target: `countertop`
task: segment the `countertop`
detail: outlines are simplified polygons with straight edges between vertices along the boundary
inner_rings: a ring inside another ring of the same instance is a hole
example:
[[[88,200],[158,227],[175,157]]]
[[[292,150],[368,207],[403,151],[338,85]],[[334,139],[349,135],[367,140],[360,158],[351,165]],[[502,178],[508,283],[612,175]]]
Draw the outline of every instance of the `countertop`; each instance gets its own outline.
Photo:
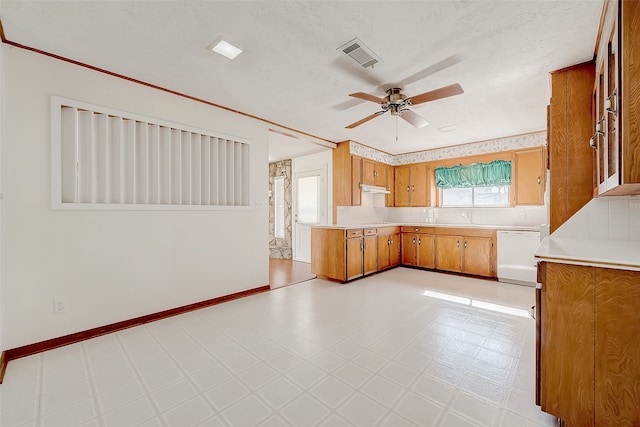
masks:
[[[535,257],[542,261],[556,262],[599,267],[640,271],[640,240],[599,240],[579,239],[557,238],[549,237],[544,239],[535,253]]]
[[[431,223],[390,223],[384,222],[382,223],[356,224],[350,225],[316,225],[311,228],[347,229],[364,228],[377,228],[399,226],[422,227],[464,228],[485,229],[490,229],[510,231],[532,231],[536,232],[540,231],[540,226],[529,226],[507,225],[472,224],[453,224]]]

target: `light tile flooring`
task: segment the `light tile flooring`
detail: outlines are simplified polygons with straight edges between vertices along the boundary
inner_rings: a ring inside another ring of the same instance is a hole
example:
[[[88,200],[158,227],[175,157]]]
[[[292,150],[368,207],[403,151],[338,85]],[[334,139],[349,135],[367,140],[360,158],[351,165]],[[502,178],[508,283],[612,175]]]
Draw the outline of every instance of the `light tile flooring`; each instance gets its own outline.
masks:
[[[470,299],[529,309],[534,303],[534,288],[402,268],[398,268],[344,285],[317,279],[182,315],[11,362],[0,390],[0,426],[13,426],[271,426],[453,426],[528,426],[553,425],[553,418],[541,412],[534,404],[535,320],[425,296],[425,290],[458,295]]]

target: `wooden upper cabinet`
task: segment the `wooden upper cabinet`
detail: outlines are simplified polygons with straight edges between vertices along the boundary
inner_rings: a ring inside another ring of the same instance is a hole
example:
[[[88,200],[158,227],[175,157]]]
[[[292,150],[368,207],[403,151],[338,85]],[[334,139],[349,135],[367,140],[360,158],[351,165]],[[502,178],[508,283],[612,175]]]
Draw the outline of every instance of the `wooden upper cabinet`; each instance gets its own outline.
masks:
[[[593,151],[589,144],[592,133],[591,114],[592,116],[591,104],[595,74],[595,63],[591,61],[551,73],[551,90],[552,96],[549,108],[549,130],[548,139],[549,143],[550,193],[550,232],[554,231],[586,204],[593,196]]]
[[[640,5],[638,1],[628,0],[620,0],[609,4],[598,44],[598,49],[596,57],[597,73],[593,91],[592,144],[597,151],[597,159],[593,173],[595,174],[598,194],[617,195],[640,195],[640,119],[640,59]]]
[[[517,205],[540,205],[544,204],[544,193],[546,169],[545,154],[545,150],[543,147],[534,149],[515,152],[515,168],[516,202]]]
[[[621,21],[619,28],[621,32],[620,39],[621,43],[619,55],[620,61],[620,74],[621,78],[618,103],[621,113],[621,122],[619,127],[620,137],[620,146],[622,153],[621,184],[629,186],[628,191],[622,189],[621,194],[640,194],[640,61],[640,1],[624,0],[621,4]]]
[[[369,185],[375,185],[376,171],[376,162],[372,160],[368,159],[360,159],[362,166],[362,183]]]
[[[411,166],[411,206],[428,206],[429,202],[428,191],[428,166],[425,164],[415,164]]]
[[[351,160],[351,204],[349,205],[356,206],[361,205],[361,188],[360,186],[363,181],[363,159],[359,157],[353,156]]]
[[[387,183],[388,165],[382,163],[376,162],[374,166],[374,185],[382,187],[387,188]]]
[[[411,188],[411,170],[410,166],[406,165],[407,166],[399,166],[395,168],[395,207],[406,207],[411,206],[410,192]]]
[[[395,168],[395,207],[422,206],[429,206],[428,164],[420,164],[415,164],[399,166]]]
[[[394,167],[390,165],[385,165],[387,180],[386,188],[390,191],[390,194],[386,195],[386,201],[385,205],[388,207],[392,207],[395,206],[395,195],[394,172]]]

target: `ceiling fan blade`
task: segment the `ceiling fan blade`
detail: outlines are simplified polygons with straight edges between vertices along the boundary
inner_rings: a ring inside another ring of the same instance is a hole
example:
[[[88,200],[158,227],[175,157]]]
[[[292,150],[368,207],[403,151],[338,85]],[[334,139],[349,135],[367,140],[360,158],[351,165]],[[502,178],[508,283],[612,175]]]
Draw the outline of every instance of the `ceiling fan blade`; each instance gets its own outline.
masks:
[[[368,101],[374,102],[380,104],[384,102],[384,99],[377,97],[376,96],[361,92],[355,92],[357,93],[349,94],[349,96],[357,98]]]
[[[418,95],[410,97],[411,105],[417,105],[423,103],[465,93],[460,85],[456,83],[448,86],[444,87]]]
[[[364,118],[345,127],[345,128],[350,129],[354,128],[380,115],[385,113],[387,111],[379,111],[375,113],[368,116]]]
[[[412,125],[416,128],[422,128],[428,125],[430,123],[411,110],[407,109],[402,111],[402,113],[400,117]]]

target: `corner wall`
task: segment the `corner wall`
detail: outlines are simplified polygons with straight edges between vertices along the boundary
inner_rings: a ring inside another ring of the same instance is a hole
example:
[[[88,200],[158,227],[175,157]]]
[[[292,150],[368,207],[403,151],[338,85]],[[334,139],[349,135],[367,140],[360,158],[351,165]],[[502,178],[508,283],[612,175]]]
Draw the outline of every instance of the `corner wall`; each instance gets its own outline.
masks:
[[[268,189],[267,125],[237,114],[24,50],[3,45],[2,142],[3,221],[4,225],[2,263],[3,267],[1,326],[1,351],[124,320],[265,285],[268,281]],[[98,105],[238,137],[250,143],[252,209],[247,210],[167,211],[160,210],[120,211],[52,211],[50,204],[50,95],[56,95]],[[68,298],[68,313],[54,314],[53,303],[56,297]]]

